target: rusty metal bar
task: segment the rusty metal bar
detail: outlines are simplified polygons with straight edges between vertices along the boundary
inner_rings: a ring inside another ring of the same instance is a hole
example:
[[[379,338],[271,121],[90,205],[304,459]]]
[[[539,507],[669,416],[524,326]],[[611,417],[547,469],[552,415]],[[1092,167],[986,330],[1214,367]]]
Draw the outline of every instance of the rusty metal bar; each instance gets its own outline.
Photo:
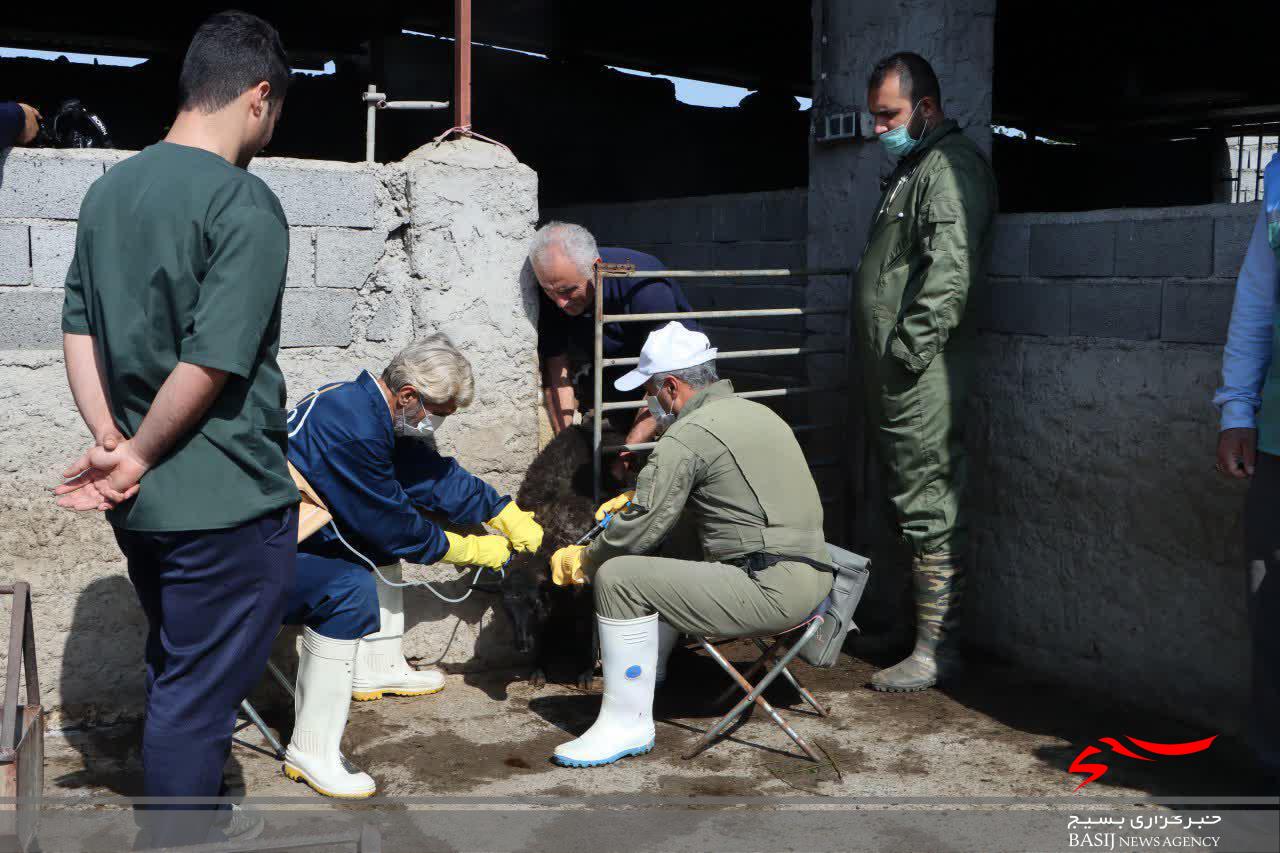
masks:
[[[802,268],[796,269],[782,268],[722,270],[636,270],[633,265],[615,264],[605,269],[604,276],[617,278],[628,277],[657,278],[722,278],[745,277],[757,278],[768,277],[782,278],[791,277],[843,276],[851,274],[849,268]]]
[[[735,396],[747,399],[755,399],[788,396],[810,393],[837,392],[845,390],[845,386],[837,385],[833,386],[804,386],[792,388],[764,389],[756,391],[736,392]],[[604,403],[600,406],[603,411],[608,411],[643,408],[646,404],[642,401],[628,401],[626,402],[618,402]]]
[[[773,309],[754,309],[672,312],[665,312],[642,314],[606,315],[600,319],[602,323],[657,322],[667,320],[731,318],[803,316],[839,314],[848,313],[848,308],[775,308]]]
[[[471,0],[455,0],[454,6],[455,28],[454,75],[454,127],[469,129],[472,123],[471,106],[471,49],[472,35]]]
[[[609,445],[602,448],[602,454],[611,454],[626,450],[635,452],[650,450],[656,447],[657,442],[637,443]],[[795,425],[791,427],[793,433],[803,433],[826,429],[836,428],[837,424],[827,423]]]
[[[842,347],[796,347],[718,352],[716,356],[717,361],[732,359],[748,359],[753,358],[842,353],[846,349]],[[618,358],[606,359],[602,362],[604,367],[617,366],[632,366],[639,363],[639,357]]]
[[[594,323],[593,370],[593,497],[597,503],[602,500],[601,492],[602,478],[602,424],[605,407],[603,400],[603,334],[604,330],[603,317],[603,289],[604,267],[598,262],[594,267]],[[639,408],[646,404],[639,401],[634,408]]]
[[[17,581],[12,587],[13,601],[10,614],[10,626],[3,711],[0,727],[0,750],[7,756],[11,756],[20,738],[21,715],[17,712],[24,642],[24,629],[26,625],[29,593],[29,584]]]

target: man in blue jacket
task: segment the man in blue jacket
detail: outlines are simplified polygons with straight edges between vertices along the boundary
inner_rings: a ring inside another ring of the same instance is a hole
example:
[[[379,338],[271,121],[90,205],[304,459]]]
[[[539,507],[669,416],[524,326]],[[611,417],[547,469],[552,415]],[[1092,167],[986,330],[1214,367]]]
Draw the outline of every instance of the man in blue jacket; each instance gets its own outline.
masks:
[[[1280,499],[1280,360],[1274,356],[1280,333],[1280,154],[1272,158],[1264,173],[1264,199],[1238,278],[1223,363],[1223,382],[1213,400],[1222,413],[1216,467],[1221,475],[1250,480],[1244,519],[1252,648],[1252,693],[1251,736],[1260,765],[1273,790],[1280,786],[1280,635],[1274,624],[1280,613],[1280,525],[1275,524]]]
[[[535,552],[543,535],[532,515],[437,451],[429,439],[446,417],[473,401],[474,383],[469,361],[442,335],[434,335],[406,346],[377,378],[365,370],[353,381],[324,386],[290,411],[288,461],[302,479],[301,490],[317,495],[333,520],[311,533],[302,521],[295,586],[286,612],[285,623],[304,625],[296,695],[295,728],[286,753],[284,773],[329,797],[360,798],[375,794],[375,780],[344,762],[338,748],[352,698],[369,701],[387,695],[415,696],[435,693],[445,686],[442,673],[410,669],[402,653],[404,617],[400,561],[501,568],[512,549]],[[425,509],[461,526],[486,523],[505,535],[461,535],[442,529],[422,513]]]

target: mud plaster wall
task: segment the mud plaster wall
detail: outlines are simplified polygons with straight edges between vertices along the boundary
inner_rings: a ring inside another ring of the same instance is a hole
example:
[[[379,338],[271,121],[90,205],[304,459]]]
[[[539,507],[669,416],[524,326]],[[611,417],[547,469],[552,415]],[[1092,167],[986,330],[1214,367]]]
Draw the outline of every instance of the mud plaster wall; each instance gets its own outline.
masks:
[[[364,367],[378,374],[396,350],[415,337],[443,330],[469,355],[476,375],[476,404],[449,419],[441,435],[441,448],[504,492],[513,492],[536,449],[536,303],[523,258],[537,215],[536,175],[504,149],[465,140],[421,149],[400,163],[376,166],[263,158],[251,166],[279,195],[290,222],[291,254],[283,314],[281,358],[292,402],[323,382],[352,379]],[[131,152],[10,151],[0,162],[0,514],[0,576],[31,582],[43,701],[55,710],[54,727],[135,717],[141,710],[143,621],[108,524],[100,517],[58,511],[45,491],[89,440],[66,388],[59,332],[62,280],[72,253],[79,202],[92,181]],[[479,594],[461,606],[442,604],[423,590],[408,590],[406,652],[424,661],[476,668],[511,662],[506,625],[492,612],[493,599]],[[406,575],[446,580],[446,591],[457,597],[463,585],[450,567],[406,567]],[[288,656],[286,632],[278,655]]]

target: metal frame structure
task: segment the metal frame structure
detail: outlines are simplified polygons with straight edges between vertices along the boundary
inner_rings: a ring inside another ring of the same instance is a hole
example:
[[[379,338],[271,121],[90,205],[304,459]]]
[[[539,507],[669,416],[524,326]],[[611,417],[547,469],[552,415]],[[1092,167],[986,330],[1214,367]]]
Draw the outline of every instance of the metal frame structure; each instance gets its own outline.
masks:
[[[11,799],[15,802],[0,804],[0,845],[9,850],[12,842],[20,851],[29,849],[37,829],[43,784],[43,711],[41,707],[29,583],[19,581],[9,585],[0,586],[0,595],[11,595],[10,626],[0,739],[0,798]],[[19,682],[25,675],[26,705],[19,705]]]
[[[248,721],[237,726],[233,734],[237,734],[251,724],[259,731],[263,738],[275,752],[275,757],[279,760],[283,760],[285,756],[285,747],[274,734],[247,698],[241,701],[240,709]],[[291,698],[295,696],[293,686],[276,665],[268,659],[267,668],[269,673]],[[248,744],[243,744],[252,748],[257,749]]]
[[[768,665],[786,642],[777,638],[771,646],[760,638],[752,638],[763,655],[743,674],[738,671],[707,638],[697,638],[698,642],[735,682],[720,697],[717,704],[725,702],[737,686],[747,695],[714,723],[682,757],[686,760],[691,760],[717,740],[747,709],[752,703],[759,705],[776,725],[813,761],[820,763],[821,759],[798,732],[782,718],[778,712],[762,695],[779,676],[785,677],[798,692],[804,701],[821,717],[828,717],[829,713],[789,670],[789,665],[802,648],[813,639],[823,624],[828,604],[826,598],[806,621],[804,633],[793,642],[783,656],[755,686],[749,680],[757,672]]]
[[[712,279],[711,285],[733,285],[733,279],[756,278],[808,278],[828,276],[852,277],[854,271],[849,268],[702,270],[637,270],[634,265],[597,262],[594,268],[593,414],[592,418],[593,440],[594,492],[597,500],[601,499],[602,461],[604,454],[627,450],[645,450],[654,447],[653,442],[602,447],[604,412],[643,408],[641,401],[603,403],[603,372],[606,367],[636,365],[639,356],[604,359],[603,350],[604,325],[609,323],[658,322],[666,320],[744,318],[829,315],[847,315],[850,308],[783,308],[718,310],[619,315],[605,315],[604,310],[604,279],[609,278],[647,277],[672,279],[691,278]],[[843,346],[814,346],[730,351],[717,353],[717,361],[788,356],[844,353],[846,366],[851,363],[851,338],[846,334]],[[846,383],[827,385],[799,385],[736,393],[740,398],[758,399],[847,390]],[[791,425],[794,432],[804,432],[835,428],[841,424],[814,424]],[[838,460],[810,461],[810,468],[840,465]]]
[[[365,162],[373,163],[375,158],[376,124],[376,115],[379,110],[387,109],[396,110],[439,110],[449,108],[449,102],[437,101],[389,101],[385,93],[378,92],[376,85],[370,84],[367,90],[360,98],[367,106]],[[466,106],[469,112],[469,87]]]

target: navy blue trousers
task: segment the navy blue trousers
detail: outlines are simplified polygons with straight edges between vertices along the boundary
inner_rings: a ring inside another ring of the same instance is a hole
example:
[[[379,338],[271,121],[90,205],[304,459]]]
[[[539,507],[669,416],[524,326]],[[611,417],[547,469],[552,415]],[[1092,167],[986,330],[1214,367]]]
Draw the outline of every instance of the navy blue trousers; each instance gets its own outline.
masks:
[[[1276,620],[1280,618],[1280,527],[1277,523],[1277,515],[1280,510],[1280,456],[1258,452],[1255,473],[1248,491],[1245,510],[1246,556],[1249,562],[1248,585],[1252,654],[1252,701],[1250,735],[1260,767],[1266,775],[1268,789],[1257,793],[1271,795],[1280,794],[1280,631],[1276,631]]]
[[[115,534],[149,625],[146,646],[146,716],[142,750],[145,796],[181,798],[216,797],[223,794],[223,770],[228,758],[238,706],[263,676],[273,640],[279,629],[296,568],[297,511],[290,506],[230,529],[167,533],[145,533],[116,529]],[[216,806],[177,804],[151,807],[140,814],[144,842],[152,847],[203,842],[217,821]],[[189,810],[206,810],[204,820]]]
[[[345,640],[357,639],[378,631],[380,626],[380,614],[375,577],[369,568],[344,549],[340,552],[299,550],[295,583],[290,593],[284,620],[285,624],[304,625],[326,637]],[[303,543],[302,548],[306,549],[309,543]]]

